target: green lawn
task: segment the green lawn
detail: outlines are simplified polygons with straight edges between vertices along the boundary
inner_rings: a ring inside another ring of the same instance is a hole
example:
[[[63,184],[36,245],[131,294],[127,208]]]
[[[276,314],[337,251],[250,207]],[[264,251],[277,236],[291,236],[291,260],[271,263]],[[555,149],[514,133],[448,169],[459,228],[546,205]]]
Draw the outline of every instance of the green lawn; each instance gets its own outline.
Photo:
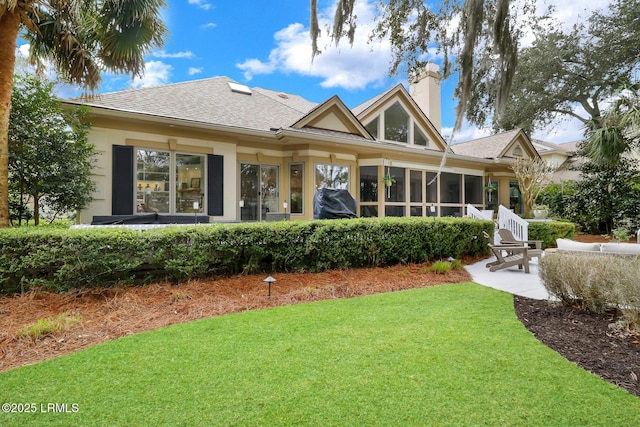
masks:
[[[0,402],[36,403],[37,413],[19,414],[0,413],[0,426],[52,425],[123,426],[337,425],[413,426],[418,425],[624,426],[637,425],[640,412],[640,399],[584,371],[539,343],[516,319],[511,295],[469,283],[247,312],[178,325],[120,339],[55,360],[0,374]],[[40,405],[50,403],[77,405],[78,412],[60,413],[41,411]]]

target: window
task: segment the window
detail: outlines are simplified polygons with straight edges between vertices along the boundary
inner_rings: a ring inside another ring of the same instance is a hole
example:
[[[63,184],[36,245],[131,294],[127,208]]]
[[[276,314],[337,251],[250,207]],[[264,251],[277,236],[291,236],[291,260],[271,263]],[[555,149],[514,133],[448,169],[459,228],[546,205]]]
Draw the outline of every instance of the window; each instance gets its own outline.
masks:
[[[388,217],[404,217],[405,215],[405,206],[385,206],[385,216]]]
[[[442,207],[441,210],[441,216],[444,217],[448,216],[449,217],[461,217],[462,215],[462,208],[460,207]]]
[[[492,209],[497,212],[499,205],[499,200],[498,196],[500,187],[500,182],[497,180],[487,180],[485,188],[485,195],[486,209]]]
[[[148,212],[163,213],[169,213],[170,209],[170,152],[147,150],[137,150],[136,155],[137,166],[136,167],[136,210],[140,213]]]
[[[376,117],[375,119],[368,123],[365,127],[368,132],[376,139],[378,139],[378,135],[379,117]]]
[[[482,204],[483,202],[482,198],[483,196],[482,177],[478,176],[469,175],[465,175],[465,203],[476,204]]]
[[[203,212],[203,203],[204,195],[203,186],[204,156],[196,155],[176,154],[176,200],[175,213],[188,213]]]
[[[441,203],[461,203],[461,175],[457,174],[449,173],[441,173],[440,178],[440,185]],[[444,212],[441,215],[446,216]]]
[[[432,203],[438,203],[437,189],[438,185],[437,174],[433,172],[426,172],[427,194],[427,202]]]
[[[405,187],[406,183],[405,176],[405,169],[397,167],[387,167],[387,174],[391,175],[395,179],[394,183],[386,188],[386,196],[385,201],[390,202],[405,202]]]
[[[378,210],[377,206],[361,206],[360,209],[360,217],[378,217]]]
[[[385,133],[384,138],[387,140],[408,143],[409,116],[402,107],[399,102],[395,102],[392,106],[387,109],[384,114]]]
[[[413,128],[414,130],[414,144],[416,145],[428,147],[429,143],[428,139],[425,135],[415,123]]]
[[[417,203],[422,202],[422,179],[423,173],[420,171],[411,170],[410,173],[410,202]]]
[[[378,166],[361,166],[360,169],[360,202],[378,202]]]
[[[290,174],[289,172],[290,182],[289,188],[290,212],[293,214],[303,214],[303,192],[304,164],[290,164]]]
[[[518,183],[517,181],[509,181],[509,207],[514,213],[518,214],[522,214],[524,209],[524,205]]]
[[[315,169],[315,180],[316,188],[349,189],[349,167],[345,166],[328,164],[316,164]]]
[[[139,149],[136,152],[136,212],[141,213],[187,213],[204,212],[204,176],[205,156],[185,154],[179,154],[162,151]]]

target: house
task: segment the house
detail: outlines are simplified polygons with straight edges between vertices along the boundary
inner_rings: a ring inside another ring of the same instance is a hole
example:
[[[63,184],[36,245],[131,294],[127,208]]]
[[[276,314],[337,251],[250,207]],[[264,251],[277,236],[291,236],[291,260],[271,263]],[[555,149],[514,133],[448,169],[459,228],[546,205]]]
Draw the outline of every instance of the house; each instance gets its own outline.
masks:
[[[495,161],[501,164],[506,163],[507,165],[516,158],[540,158],[540,155],[525,132],[519,129],[452,145],[452,150],[459,155],[481,158]],[[504,169],[487,168],[485,175],[485,205],[487,209],[497,210],[500,204],[507,206],[517,214],[524,214],[524,205],[516,178],[511,169],[503,170]]]
[[[99,95],[90,100],[64,99],[67,106],[84,105],[89,106],[93,126],[89,137],[99,154],[94,173],[96,188],[93,202],[79,214],[80,223],[160,218],[171,221],[261,221],[276,213],[285,213],[292,219],[313,219],[313,199],[316,189],[327,187],[347,190],[357,200],[357,215],[364,217],[406,216],[464,216],[468,203],[480,209],[499,204],[519,205],[517,184],[509,165],[512,157],[538,157],[537,152],[525,132],[513,131],[480,141],[448,147],[440,132],[440,79],[437,67],[430,66],[411,80],[409,90],[400,84],[350,110],[336,95],[317,105],[293,94],[260,88],[250,88],[225,77],[219,77]],[[492,146],[496,140],[505,141],[507,145],[497,153]],[[442,174],[436,176],[442,162]]]
[[[576,141],[557,144],[547,142],[535,139],[531,139],[532,143],[542,158],[550,165],[556,168],[550,180],[559,184],[565,181],[576,181],[580,179],[580,172],[577,168],[585,159],[576,155],[578,148],[578,142]]]

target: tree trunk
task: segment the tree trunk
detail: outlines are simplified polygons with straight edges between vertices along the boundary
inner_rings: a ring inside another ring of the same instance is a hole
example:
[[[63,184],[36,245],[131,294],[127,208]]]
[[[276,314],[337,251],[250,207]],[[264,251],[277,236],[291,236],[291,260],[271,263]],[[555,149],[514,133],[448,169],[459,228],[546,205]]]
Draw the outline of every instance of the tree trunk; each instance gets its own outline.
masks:
[[[9,224],[8,183],[8,139],[10,108],[15,62],[16,45],[20,23],[20,15],[15,11],[6,10],[0,17],[0,228],[7,228]]]
[[[34,213],[33,211],[34,217],[34,225],[37,226],[39,225],[39,213],[40,205],[39,200],[41,195],[37,193],[33,195],[34,205]]]

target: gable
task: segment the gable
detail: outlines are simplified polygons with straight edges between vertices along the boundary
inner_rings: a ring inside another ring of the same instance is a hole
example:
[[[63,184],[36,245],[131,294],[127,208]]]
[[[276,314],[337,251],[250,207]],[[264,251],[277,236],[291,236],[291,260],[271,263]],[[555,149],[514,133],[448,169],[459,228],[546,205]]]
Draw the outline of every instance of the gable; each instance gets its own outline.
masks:
[[[452,149],[457,154],[473,157],[498,159],[499,158],[515,158],[519,157],[530,158],[538,158],[539,154],[535,149],[527,135],[520,129],[509,131],[453,145]]]
[[[498,157],[523,158],[536,158],[540,157],[538,153],[535,149],[530,140],[524,133],[525,132],[520,131],[504,148]]]
[[[373,139],[369,133],[358,120],[336,95],[325,102],[316,107],[306,115],[291,126],[296,129],[309,128],[316,128],[358,135],[369,139]]]
[[[355,108],[358,118],[373,135],[380,141],[405,143],[409,145],[423,146],[427,148],[439,151],[444,151],[447,144],[441,135],[408,93],[403,85],[399,85]],[[400,115],[402,117],[406,114],[407,119],[406,126],[407,140],[399,140],[395,137],[398,133],[396,128],[393,132],[388,122],[394,120],[394,116]],[[389,137],[388,133],[392,133],[395,136]],[[428,141],[426,147],[423,138]]]

